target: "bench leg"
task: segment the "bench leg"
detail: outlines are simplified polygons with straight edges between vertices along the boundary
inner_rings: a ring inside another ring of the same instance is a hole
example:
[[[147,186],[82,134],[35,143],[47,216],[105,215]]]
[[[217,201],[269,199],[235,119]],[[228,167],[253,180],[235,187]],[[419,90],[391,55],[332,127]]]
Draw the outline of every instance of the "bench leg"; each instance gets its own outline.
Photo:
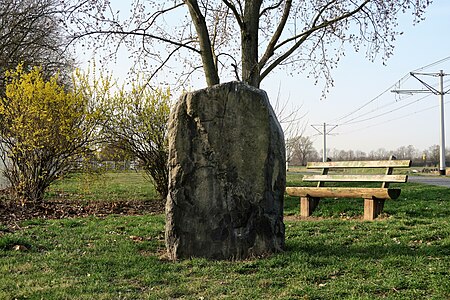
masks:
[[[381,214],[383,211],[384,207],[385,199],[378,199],[374,201],[378,201],[377,209],[377,213],[376,211],[377,216]]]
[[[320,198],[306,197],[301,197],[300,200],[300,213],[301,217],[309,217],[314,211],[318,205]]]
[[[370,198],[368,199],[364,199],[364,220],[373,220],[383,211],[385,199],[374,199]]]

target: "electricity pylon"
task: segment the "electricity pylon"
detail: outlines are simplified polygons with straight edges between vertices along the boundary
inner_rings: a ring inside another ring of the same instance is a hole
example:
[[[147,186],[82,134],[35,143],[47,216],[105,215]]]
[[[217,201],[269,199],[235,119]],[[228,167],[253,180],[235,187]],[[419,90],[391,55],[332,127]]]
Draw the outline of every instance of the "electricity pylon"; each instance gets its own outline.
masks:
[[[326,162],[327,160],[326,147],[326,137],[331,131],[335,129],[338,125],[332,125],[324,123],[323,124],[323,125],[311,125],[315,130],[319,132],[319,134],[323,135],[323,162]],[[329,126],[333,126],[332,128],[327,131],[327,125]],[[323,126],[323,130],[322,132],[319,128],[321,127]]]
[[[440,112],[440,164],[439,171],[440,175],[446,175],[445,148],[445,129],[444,106],[444,95],[450,92],[450,90],[444,92],[443,79],[444,76],[449,75],[444,73],[441,69],[439,73],[423,73],[411,72],[410,75],[415,78],[425,86],[428,90],[392,90],[391,92],[402,94],[427,93],[432,93],[439,96]],[[424,76],[428,76],[439,77],[439,90],[433,87],[418,77],[420,75]]]

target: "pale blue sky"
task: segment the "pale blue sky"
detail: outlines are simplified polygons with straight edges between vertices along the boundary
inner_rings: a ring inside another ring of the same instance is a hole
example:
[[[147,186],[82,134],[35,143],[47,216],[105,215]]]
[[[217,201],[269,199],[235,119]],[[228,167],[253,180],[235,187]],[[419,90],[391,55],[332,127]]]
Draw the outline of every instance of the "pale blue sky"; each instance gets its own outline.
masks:
[[[322,148],[322,139],[310,125],[327,123],[337,125],[355,118],[352,122],[360,122],[336,127],[333,131],[334,135],[328,136],[327,143],[328,148],[336,148],[342,150],[360,150],[368,152],[380,148],[394,150],[401,146],[413,145],[421,151],[439,142],[439,118],[438,97],[433,95],[421,100],[422,94],[406,98],[400,98],[392,93],[388,92],[378,99],[345,119],[338,119],[356,110],[389,88],[411,71],[450,56],[450,0],[434,0],[425,15],[426,19],[414,27],[410,16],[400,17],[400,29],[405,33],[397,39],[393,56],[387,62],[387,66],[382,65],[381,59],[371,62],[365,58],[364,53],[356,53],[350,49],[332,74],[336,85],[330,91],[325,99],[321,99],[323,84],[314,85],[313,81],[301,75],[289,76],[284,71],[277,71],[263,82],[261,88],[267,91],[270,100],[274,103],[281,87],[281,101],[288,101],[288,107],[301,107],[301,114],[306,114],[304,121],[306,128],[305,134],[311,136],[318,151]],[[128,54],[122,50],[118,62],[110,62],[114,77],[124,77],[129,63],[125,58]],[[446,95],[446,120],[446,145],[450,148],[450,95]],[[437,72],[441,69],[450,74],[450,59],[423,72]],[[411,78],[398,88],[419,89],[423,87],[416,79]],[[438,84],[438,77],[425,77],[424,79],[431,84]],[[445,86],[450,86],[450,75],[443,78],[448,81]],[[84,62],[89,58],[79,55],[80,61]],[[361,119],[373,118],[362,123]],[[389,111],[381,118],[377,116]]]
[[[266,83],[261,87],[267,90],[271,98],[275,98],[278,91],[278,85],[281,84],[282,98],[287,99],[294,105],[302,105],[302,109],[306,112],[307,126],[306,134],[314,137],[316,150],[322,149],[322,136],[314,136],[317,132],[309,125],[326,123],[335,125],[359,116],[354,122],[373,117],[392,110],[383,117],[378,117],[362,122],[336,127],[327,140],[327,147],[343,150],[360,150],[368,152],[382,147],[388,150],[394,150],[401,146],[413,145],[421,151],[439,143],[439,115],[438,96],[432,95],[422,100],[417,100],[426,95],[422,94],[407,98],[400,98],[391,92],[387,93],[363,109],[343,120],[336,120],[356,110],[389,88],[411,71],[430,64],[443,58],[450,56],[450,0],[435,0],[426,13],[426,20],[414,26],[409,18],[402,18],[400,27],[405,33],[397,39],[394,54],[387,62],[387,66],[383,66],[380,60],[373,62],[368,61],[363,54],[349,51],[333,74],[335,85],[326,98],[321,100],[321,86],[315,86],[305,78],[284,76],[280,73],[273,76],[270,83]],[[450,94],[445,97],[448,102],[445,108],[446,123],[446,146],[450,149]],[[423,71],[426,72],[437,72],[441,69],[450,74],[450,59]],[[417,79],[411,78],[399,88],[419,89],[423,87]],[[422,77],[431,84],[438,84],[438,77]],[[450,75],[443,78],[448,81],[445,86],[450,86]]]

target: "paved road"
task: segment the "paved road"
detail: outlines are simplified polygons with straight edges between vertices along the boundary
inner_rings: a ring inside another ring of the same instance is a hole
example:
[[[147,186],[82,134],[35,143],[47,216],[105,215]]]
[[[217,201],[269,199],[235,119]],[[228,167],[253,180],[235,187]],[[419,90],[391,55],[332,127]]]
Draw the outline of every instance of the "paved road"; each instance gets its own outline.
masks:
[[[409,176],[408,178],[408,182],[415,182],[427,184],[432,185],[441,186],[450,188],[450,177],[446,177],[442,176],[443,177],[435,176]]]

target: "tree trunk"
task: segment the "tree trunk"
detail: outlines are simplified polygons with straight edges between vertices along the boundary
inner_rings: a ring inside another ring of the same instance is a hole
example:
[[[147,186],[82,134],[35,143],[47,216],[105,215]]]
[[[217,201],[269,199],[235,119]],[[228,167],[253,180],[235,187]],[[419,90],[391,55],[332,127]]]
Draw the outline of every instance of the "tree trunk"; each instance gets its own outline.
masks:
[[[205,19],[199,8],[197,0],[184,0],[188,7],[191,17],[195,26],[199,41],[201,52],[201,57],[206,80],[208,86],[212,86],[220,83],[217,68],[214,61],[214,57],[210,39]]]
[[[241,29],[242,60],[242,80],[249,85],[259,88],[260,82],[260,72],[258,62],[258,41],[259,19],[260,8],[263,0],[247,0],[245,3],[245,9],[243,19],[243,25]]]

